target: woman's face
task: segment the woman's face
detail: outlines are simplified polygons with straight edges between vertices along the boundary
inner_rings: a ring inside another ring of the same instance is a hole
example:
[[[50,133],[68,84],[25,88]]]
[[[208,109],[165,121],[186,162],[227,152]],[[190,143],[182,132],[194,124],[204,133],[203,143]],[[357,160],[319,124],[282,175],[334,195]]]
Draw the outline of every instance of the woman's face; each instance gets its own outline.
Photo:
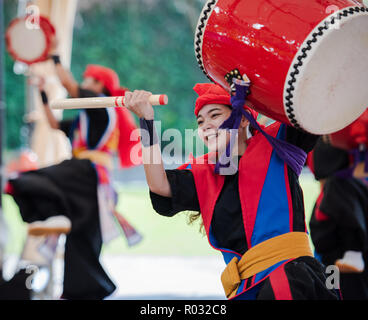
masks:
[[[224,105],[218,104],[208,104],[203,107],[199,112],[197,117],[198,131],[199,137],[203,140],[204,144],[208,147],[209,151],[220,152],[225,150],[228,143],[230,139],[230,135],[227,130],[221,129],[219,130],[220,125],[227,119],[228,119],[231,113],[230,107]]]
[[[98,94],[103,92],[104,87],[103,83],[91,77],[88,77],[84,78],[82,83],[81,84],[81,88],[92,91],[98,93]]]

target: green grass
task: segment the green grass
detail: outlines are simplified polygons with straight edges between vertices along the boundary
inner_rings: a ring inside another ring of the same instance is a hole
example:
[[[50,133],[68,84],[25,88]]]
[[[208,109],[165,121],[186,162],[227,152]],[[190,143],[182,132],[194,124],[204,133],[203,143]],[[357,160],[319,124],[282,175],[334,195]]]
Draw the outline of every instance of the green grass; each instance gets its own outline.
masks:
[[[147,188],[135,188],[124,186],[119,189],[119,198],[118,209],[127,219],[143,236],[143,240],[137,245],[129,248],[123,235],[115,239],[103,246],[103,253],[110,254],[165,255],[218,255],[219,253],[212,249],[209,245],[207,239],[199,230],[198,221],[192,225],[188,225],[188,213],[181,213],[171,218],[161,216],[154,212],[151,205]],[[16,205],[10,196],[4,195],[4,213],[9,229],[9,238],[6,253],[20,254],[25,237],[26,226],[21,220],[18,209]],[[308,222],[315,200],[319,193],[319,184],[309,175],[303,175],[300,180],[304,193],[305,210]]]
[[[18,207],[13,200],[13,198],[7,195],[3,195],[3,210],[5,221],[7,225],[8,233],[8,237],[6,249],[6,253],[11,254],[20,254],[22,250],[23,244],[25,240],[26,234],[26,223],[23,222],[21,217],[19,213]]]
[[[180,213],[173,217],[167,217],[161,216],[153,210],[149,197],[148,188],[132,189],[123,186],[119,191],[120,196],[118,206],[118,211],[122,213],[127,219],[143,236],[143,240],[138,244],[130,248],[127,246],[124,238],[120,237],[112,241],[104,247],[104,253],[117,254],[121,253],[138,254],[167,255],[207,255],[218,254],[209,247],[207,239],[205,235],[199,232],[199,224],[197,220],[193,225],[188,225],[188,213],[184,212]]]
[[[313,176],[309,175],[302,175],[300,179],[300,183],[303,190],[304,198],[305,212],[306,216],[306,220],[309,221],[315,202],[320,192],[320,187],[318,182],[314,180]]]

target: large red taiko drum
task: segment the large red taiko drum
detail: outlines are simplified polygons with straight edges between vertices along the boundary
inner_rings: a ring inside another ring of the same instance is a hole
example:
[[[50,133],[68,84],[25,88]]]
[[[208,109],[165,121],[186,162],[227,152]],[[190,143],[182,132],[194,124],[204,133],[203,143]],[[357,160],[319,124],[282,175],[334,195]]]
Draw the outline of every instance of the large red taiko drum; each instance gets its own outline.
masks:
[[[361,2],[353,0],[209,0],[205,5],[199,19],[195,35],[195,53],[200,66],[209,79],[225,88],[229,89],[229,84],[224,78],[231,70],[238,69],[241,74],[246,74],[251,81],[249,100],[251,106],[261,113],[271,118],[315,134],[327,134],[338,131],[352,123],[365,111],[368,101],[368,9]]]

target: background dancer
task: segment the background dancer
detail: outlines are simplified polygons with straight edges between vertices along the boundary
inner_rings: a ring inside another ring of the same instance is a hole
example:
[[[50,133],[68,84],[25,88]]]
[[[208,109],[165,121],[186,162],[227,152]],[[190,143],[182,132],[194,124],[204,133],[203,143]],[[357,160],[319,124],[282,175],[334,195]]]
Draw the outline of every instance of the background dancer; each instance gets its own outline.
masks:
[[[52,128],[64,131],[71,140],[73,158],[56,165],[22,174],[16,179],[10,179],[7,192],[13,196],[19,207],[23,220],[29,223],[35,223],[40,220],[45,222],[37,222],[37,228],[46,231],[54,226],[54,216],[62,215],[70,219],[72,227],[65,244],[65,258],[63,299],[101,299],[109,295],[115,290],[115,286],[104,270],[99,261],[99,257],[103,240],[109,240],[117,234],[113,213],[115,207],[116,195],[111,186],[109,172],[112,168],[112,153],[118,150],[121,166],[128,167],[134,165],[130,154],[137,141],[130,141],[130,134],[135,128],[134,120],[127,110],[120,109],[91,109],[81,111],[76,119],[57,122],[48,108],[48,100],[45,92],[41,90],[41,94],[47,117]],[[58,55],[52,55],[59,79],[71,97],[93,97],[105,95],[123,95],[126,89],[119,86],[119,78],[113,70],[99,65],[88,65],[85,71],[83,81],[80,86],[74,79],[70,72],[63,68]]]
[[[343,299],[368,299],[368,275],[367,271],[368,253],[367,224],[368,220],[368,188],[365,179],[356,178],[357,171],[351,171],[354,175],[340,176],[342,172],[349,170],[353,165],[351,154],[347,151],[333,146],[326,141],[326,137],[319,139],[313,151],[309,157],[309,166],[312,170],[316,179],[320,182],[321,191],[314,206],[310,223],[311,236],[317,255],[324,264],[338,266],[340,271],[340,286]],[[363,160],[359,163],[364,165]]]

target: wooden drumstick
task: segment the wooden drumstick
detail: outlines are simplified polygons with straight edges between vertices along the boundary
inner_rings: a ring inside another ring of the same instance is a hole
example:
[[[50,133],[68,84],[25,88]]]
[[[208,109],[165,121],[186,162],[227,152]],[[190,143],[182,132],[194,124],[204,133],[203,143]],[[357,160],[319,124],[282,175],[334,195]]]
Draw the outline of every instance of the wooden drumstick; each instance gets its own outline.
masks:
[[[118,96],[116,97],[103,97],[83,98],[79,98],[63,99],[55,100],[50,103],[50,107],[53,109],[65,109],[63,110],[72,109],[91,109],[96,108],[119,107],[124,107],[124,96]],[[168,101],[168,97],[164,93],[159,95],[152,95],[149,97],[149,101],[153,106],[162,105],[167,105]]]

